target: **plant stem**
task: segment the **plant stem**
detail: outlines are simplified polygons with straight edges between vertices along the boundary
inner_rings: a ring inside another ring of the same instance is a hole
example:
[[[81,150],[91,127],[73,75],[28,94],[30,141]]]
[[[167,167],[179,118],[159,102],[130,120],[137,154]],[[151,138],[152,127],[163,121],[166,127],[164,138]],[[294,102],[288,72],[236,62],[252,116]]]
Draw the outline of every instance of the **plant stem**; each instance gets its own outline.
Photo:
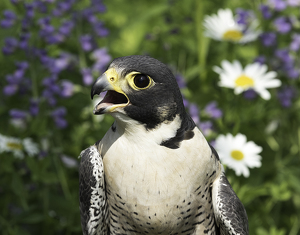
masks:
[[[204,37],[203,30],[203,24],[202,26],[204,15],[204,1],[202,1],[196,0],[196,14],[195,16],[196,28],[198,51],[198,62],[200,70],[199,72],[200,74],[200,79],[205,82],[207,73],[206,68],[206,57],[208,49],[208,39]]]

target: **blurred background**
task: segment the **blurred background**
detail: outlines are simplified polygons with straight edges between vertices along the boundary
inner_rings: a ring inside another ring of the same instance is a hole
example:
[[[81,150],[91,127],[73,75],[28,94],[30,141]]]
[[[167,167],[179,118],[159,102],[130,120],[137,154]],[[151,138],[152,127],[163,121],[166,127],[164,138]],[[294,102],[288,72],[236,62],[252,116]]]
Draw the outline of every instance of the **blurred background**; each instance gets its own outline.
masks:
[[[154,0],[150,1],[118,0],[0,0],[0,209],[0,234],[81,234],[78,194],[78,157],[81,151],[101,139],[112,123],[114,118],[108,116],[94,116],[92,112],[95,102],[90,99],[91,84],[106,68],[113,58],[134,54],[149,55],[162,61],[172,69],[181,88],[187,110],[191,115],[210,143],[215,144],[219,136],[229,134],[234,136],[241,133],[262,148],[259,166],[249,169],[250,176],[241,175],[229,164],[226,168],[226,174],[235,191],[245,206],[249,217],[250,234],[267,235],[300,235],[300,126],[299,72],[300,68],[300,0],[245,1],[233,0],[184,0]],[[281,85],[269,90],[272,98],[265,100],[253,89],[246,89],[240,94],[236,94],[232,89],[220,86],[220,77],[214,66],[220,67],[223,60],[239,61],[243,67],[251,63],[265,64],[269,71],[275,71]],[[209,27],[204,27],[205,19],[218,13],[219,9],[228,9],[232,11],[236,24],[240,26],[240,36],[236,37],[220,38],[211,36]],[[255,21],[254,37],[245,42],[238,39],[248,33]]]

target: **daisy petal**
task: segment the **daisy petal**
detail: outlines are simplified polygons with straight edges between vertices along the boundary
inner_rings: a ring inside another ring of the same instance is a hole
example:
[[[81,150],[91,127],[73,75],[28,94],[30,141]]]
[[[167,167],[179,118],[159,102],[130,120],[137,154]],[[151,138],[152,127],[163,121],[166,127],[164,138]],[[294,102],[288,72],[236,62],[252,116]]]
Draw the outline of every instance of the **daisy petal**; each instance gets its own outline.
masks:
[[[257,167],[261,167],[261,155],[257,155],[262,151],[261,147],[256,145],[253,141],[248,141],[245,135],[240,133],[235,136],[231,135],[232,134],[222,135],[218,136],[215,143],[215,147],[218,153],[223,164],[226,164],[227,166],[235,171],[236,175],[242,175],[245,177],[249,177],[250,173],[249,168]]]

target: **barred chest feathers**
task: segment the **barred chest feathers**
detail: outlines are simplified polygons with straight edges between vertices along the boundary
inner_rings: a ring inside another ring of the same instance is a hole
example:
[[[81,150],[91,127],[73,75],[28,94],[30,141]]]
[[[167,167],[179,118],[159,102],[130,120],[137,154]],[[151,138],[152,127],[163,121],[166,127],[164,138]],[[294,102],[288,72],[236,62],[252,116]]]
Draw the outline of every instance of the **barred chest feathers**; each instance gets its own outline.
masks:
[[[180,124],[180,119],[177,117],[170,123],[160,125],[159,129],[148,131],[140,125],[126,126],[126,130],[116,122],[113,127],[107,133],[99,144],[99,151],[103,157],[107,193],[111,214],[111,219],[112,225],[114,220],[126,227],[133,229],[141,224],[149,225],[147,229],[164,230],[173,229],[185,223],[184,217],[190,215],[195,217],[195,224],[197,221],[196,215],[199,214],[199,207],[210,214],[211,209],[210,186],[217,174],[220,173],[219,165],[211,155],[211,150],[202,134],[196,127],[194,130],[194,137],[188,140],[183,141],[179,149],[172,149],[158,145],[166,136],[176,134],[169,131],[177,130],[176,126]],[[125,223],[130,220],[132,224]],[[202,194],[201,198],[198,194]],[[115,214],[117,218],[113,218]]]

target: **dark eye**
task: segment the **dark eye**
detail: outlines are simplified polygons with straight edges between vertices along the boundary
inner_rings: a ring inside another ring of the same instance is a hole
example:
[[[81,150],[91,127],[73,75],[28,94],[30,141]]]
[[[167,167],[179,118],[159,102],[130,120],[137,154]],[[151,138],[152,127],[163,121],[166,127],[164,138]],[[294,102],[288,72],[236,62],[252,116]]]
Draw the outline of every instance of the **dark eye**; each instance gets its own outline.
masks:
[[[135,74],[134,80],[134,84],[139,88],[143,88],[147,87],[150,83],[150,80],[148,76],[144,74],[137,74],[136,76]]]

